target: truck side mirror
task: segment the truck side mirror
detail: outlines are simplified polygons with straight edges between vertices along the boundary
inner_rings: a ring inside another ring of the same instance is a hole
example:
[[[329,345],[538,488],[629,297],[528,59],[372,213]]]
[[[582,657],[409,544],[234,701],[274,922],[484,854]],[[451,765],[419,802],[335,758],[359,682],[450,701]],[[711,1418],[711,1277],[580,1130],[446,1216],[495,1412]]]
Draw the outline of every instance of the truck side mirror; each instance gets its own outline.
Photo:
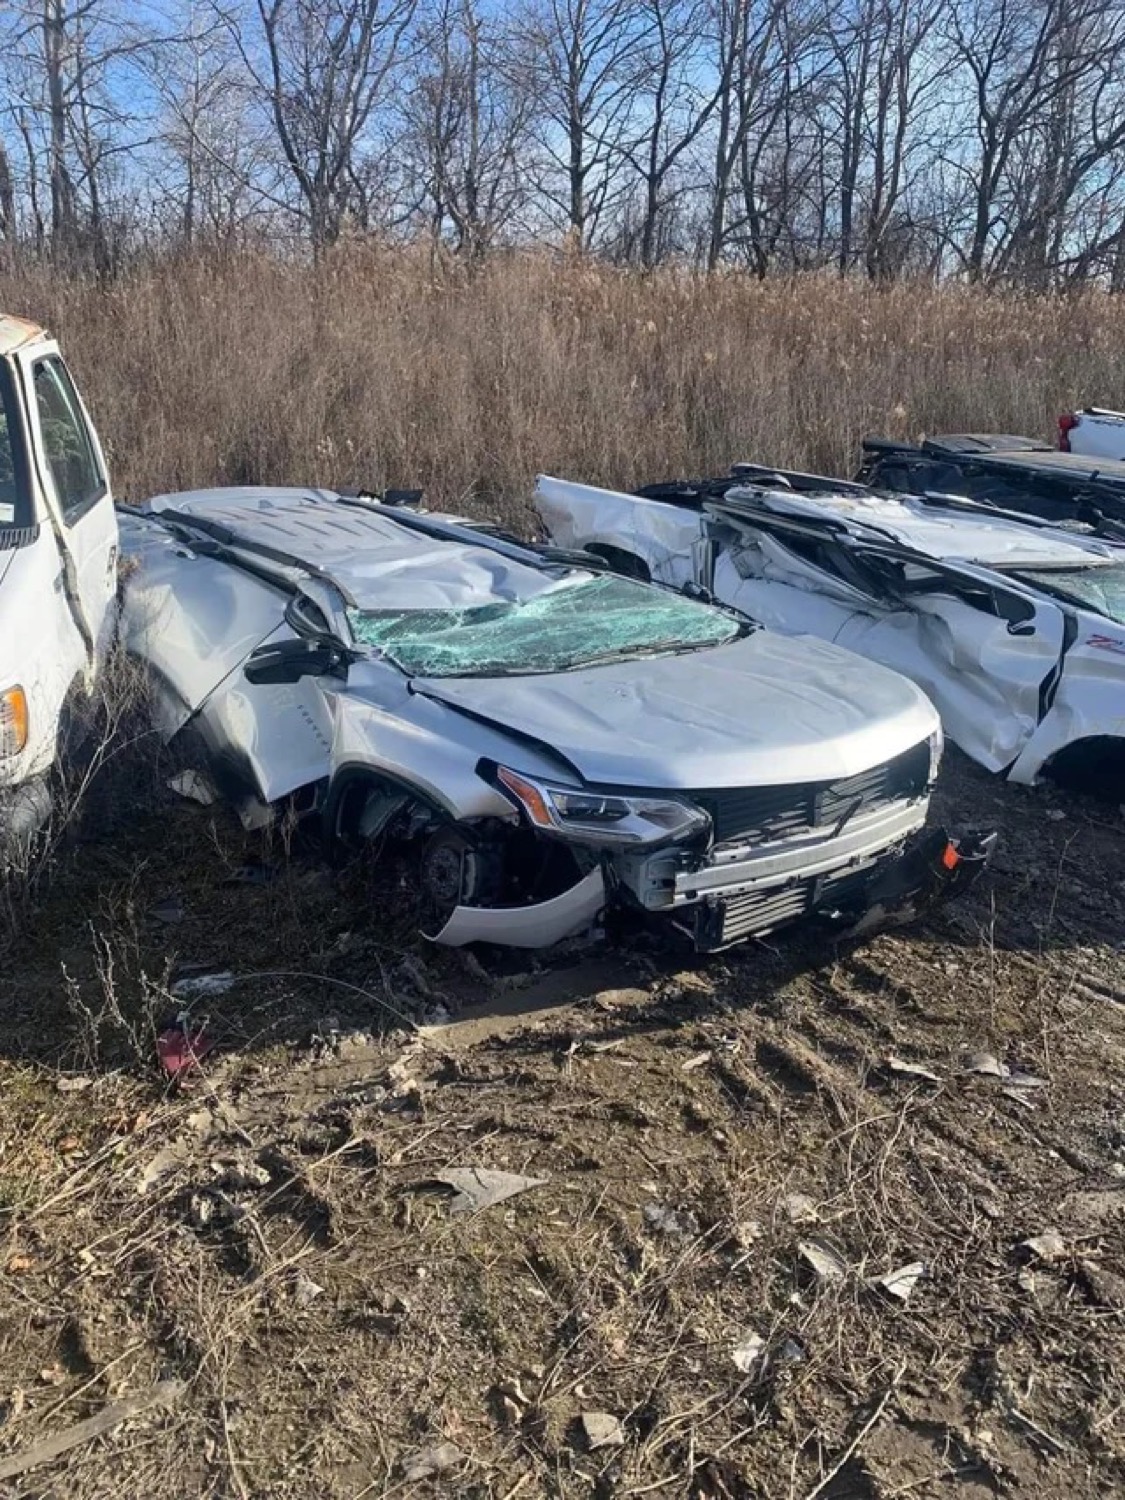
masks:
[[[306,676],[345,675],[349,656],[341,647],[325,640],[297,638],[258,647],[249,655],[244,667],[244,676],[254,685],[291,684]]]

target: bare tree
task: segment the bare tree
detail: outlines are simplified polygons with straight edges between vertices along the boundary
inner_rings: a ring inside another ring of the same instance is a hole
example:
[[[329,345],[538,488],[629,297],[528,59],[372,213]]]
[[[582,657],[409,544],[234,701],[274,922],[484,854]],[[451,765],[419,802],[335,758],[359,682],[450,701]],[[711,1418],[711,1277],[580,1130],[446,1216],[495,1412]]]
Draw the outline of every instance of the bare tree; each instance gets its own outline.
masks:
[[[441,0],[423,31],[417,67],[411,79],[405,111],[408,124],[407,139],[427,207],[426,217],[435,246],[451,231],[456,252],[477,260],[510,224],[525,201],[527,191],[525,161],[532,110],[527,68],[512,66],[514,41],[499,16],[485,13],[477,0]]]
[[[658,261],[660,224],[675,195],[671,185],[703,133],[719,101],[719,87],[706,81],[706,59],[702,45],[705,38],[708,0],[641,0],[636,9],[639,32],[637,47],[637,85],[633,95],[635,135],[621,149],[640,181],[643,196],[638,239],[639,260],[648,269]]]
[[[289,174],[298,192],[312,244],[318,250],[336,240],[353,199],[359,170],[358,157],[383,105],[415,14],[416,0],[256,0],[252,25],[236,17],[232,24],[243,61],[268,112]]]
[[[623,147],[628,138],[638,73],[640,25],[631,0],[543,0],[542,7],[523,18],[518,30],[540,113],[538,143],[547,170],[539,175],[544,208],[560,213],[567,233],[580,249],[592,245],[603,214],[620,190]]]

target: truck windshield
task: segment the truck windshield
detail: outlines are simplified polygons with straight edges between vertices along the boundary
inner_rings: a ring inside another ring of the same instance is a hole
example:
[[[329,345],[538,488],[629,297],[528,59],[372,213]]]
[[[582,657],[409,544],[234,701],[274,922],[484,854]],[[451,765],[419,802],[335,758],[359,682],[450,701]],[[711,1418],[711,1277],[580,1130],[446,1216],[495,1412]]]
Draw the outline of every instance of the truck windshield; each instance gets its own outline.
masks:
[[[4,360],[0,360],[0,538],[5,533],[31,526],[32,518],[24,478],[18,411],[10,368]]]
[[[426,677],[494,676],[560,672],[598,663],[645,655],[708,648],[733,639],[747,629],[728,613],[667,591],[614,576],[575,575],[529,599],[497,602],[463,609],[348,613],[358,642],[381,650],[407,674]]]
[[[1125,624],[1125,563],[1077,569],[1057,570],[1044,569],[1021,570],[1014,575],[1052,595],[1092,610],[1120,624]]]

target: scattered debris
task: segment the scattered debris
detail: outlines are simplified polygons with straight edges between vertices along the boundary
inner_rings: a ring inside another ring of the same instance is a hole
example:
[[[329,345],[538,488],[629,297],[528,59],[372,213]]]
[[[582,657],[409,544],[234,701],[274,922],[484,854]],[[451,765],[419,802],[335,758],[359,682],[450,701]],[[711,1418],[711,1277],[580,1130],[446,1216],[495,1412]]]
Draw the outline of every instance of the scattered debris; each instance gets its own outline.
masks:
[[[1001,1090],[1002,1094],[1030,1110],[1034,1110],[1036,1106],[1034,1095],[1037,1091],[1049,1088],[1047,1081],[1025,1071],[1012,1069],[1009,1073]]]
[[[1004,1086],[1000,1092],[1005,1096],[1029,1110],[1034,1111],[1037,1107],[1034,1098],[1028,1091],[1014,1087]]]
[[[683,1062],[681,1065],[681,1071],[692,1071],[706,1065],[711,1059],[713,1055],[711,1051],[707,1050],[694,1055]]]
[[[767,1348],[765,1340],[754,1331],[748,1330],[740,1337],[731,1350],[731,1357],[736,1367],[746,1375],[763,1374],[766,1364]]]
[[[794,1224],[813,1222],[817,1221],[819,1217],[817,1207],[812,1198],[802,1192],[795,1192],[786,1195],[782,1200],[782,1205],[790,1222]]]
[[[218,1185],[234,1191],[257,1190],[269,1186],[273,1179],[269,1170],[258,1162],[242,1163],[228,1163],[216,1162],[214,1166],[218,1175]]]
[[[908,1301],[913,1292],[918,1281],[926,1272],[925,1262],[915,1261],[883,1275],[871,1279],[868,1284],[873,1287],[877,1287],[904,1303]]]
[[[214,1041],[203,1024],[193,1024],[183,1011],[173,1020],[165,1025],[159,1034],[156,1043],[159,1060],[167,1073],[175,1080],[180,1081],[199,1068],[202,1062],[214,1048]]]
[[[1016,1089],[1031,1090],[1045,1089],[1049,1087],[1048,1081],[1022,1069],[1012,1069],[1009,1073],[1007,1081],[1009,1086]]]
[[[1049,1228],[1036,1235],[1020,1241],[1020,1247],[1029,1251],[1040,1260],[1050,1263],[1065,1259],[1069,1253],[1066,1241],[1057,1229]]]
[[[210,998],[220,996],[229,992],[236,982],[236,977],[230,970],[210,973],[193,975],[176,980],[171,987],[171,994],[178,999]]]
[[[175,775],[167,781],[168,788],[185,799],[193,801],[205,807],[213,805],[217,800],[217,793],[208,779],[196,770],[186,770]]]
[[[975,1051],[966,1055],[962,1067],[962,1072],[986,1076],[990,1076],[1007,1079],[1010,1074],[1010,1069],[994,1055],[986,1051]]]
[[[167,1380],[158,1383],[148,1390],[107,1405],[101,1412],[33,1445],[23,1451],[0,1460],[0,1480],[10,1479],[57,1458],[63,1454],[112,1430],[126,1420],[145,1412],[175,1405],[188,1389],[186,1383],[176,1380]]]
[[[645,1204],[642,1211],[645,1221],[649,1228],[657,1232],[671,1235],[698,1234],[698,1223],[694,1215],[687,1211],[671,1209],[668,1205],[653,1201]]]
[[[891,1072],[901,1075],[919,1078],[934,1083],[942,1083],[939,1075],[924,1066],[906,1061],[891,1053],[886,1059],[886,1065]]]
[[[452,1442],[441,1442],[428,1449],[420,1450],[404,1461],[403,1476],[406,1483],[414,1483],[441,1473],[462,1463],[467,1456]]]
[[[433,1174],[433,1179],[454,1188],[456,1196],[450,1202],[450,1211],[456,1214],[482,1211],[521,1193],[546,1184],[549,1180],[485,1168],[452,1168]]]
[[[193,1227],[198,1230],[206,1230],[218,1224],[232,1221],[243,1216],[245,1211],[219,1191],[206,1189],[193,1191],[188,1199],[188,1215]]]
[[[324,1294],[325,1289],[302,1271],[298,1271],[294,1285],[294,1300],[299,1307],[308,1308],[318,1298]]]
[[[606,1447],[616,1447],[624,1445],[626,1441],[626,1435],[619,1419],[610,1413],[599,1411],[591,1411],[581,1413],[581,1422],[587,1446],[591,1452]]]
[[[813,1270],[820,1280],[835,1282],[843,1280],[847,1273],[847,1264],[838,1251],[824,1240],[820,1239],[800,1241],[798,1248],[799,1254]]]

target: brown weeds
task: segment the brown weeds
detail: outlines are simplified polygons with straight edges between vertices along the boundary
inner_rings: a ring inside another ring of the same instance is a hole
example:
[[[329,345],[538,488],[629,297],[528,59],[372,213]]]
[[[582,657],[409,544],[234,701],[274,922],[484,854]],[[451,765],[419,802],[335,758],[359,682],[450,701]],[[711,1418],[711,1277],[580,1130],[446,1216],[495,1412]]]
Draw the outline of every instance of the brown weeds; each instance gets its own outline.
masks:
[[[1125,303],[1094,291],[1062,299],[919,283],[880,288],[827,275],[760,283],[735,273],[708,278],[673,268],[647,277],[601,265],[529,254],[495,258],[472,276],[403,249],[350,246],[314,266],[257,254],[222,260],[171,260],[138,267],[109,287],[36,267],[0,276],[0,307],[44,320],[64,343],[106,440],[117,492],[133,501],[164,490],[222,483],[425,484],[434,503],[503,510],[516,519],[537,470],[619,485],[722,469],[740,457],[849,474],[865,433],[911,436],[939,430],[1009,430],[1048,438],[1060,409],[1090,401],[1125,404]]]

